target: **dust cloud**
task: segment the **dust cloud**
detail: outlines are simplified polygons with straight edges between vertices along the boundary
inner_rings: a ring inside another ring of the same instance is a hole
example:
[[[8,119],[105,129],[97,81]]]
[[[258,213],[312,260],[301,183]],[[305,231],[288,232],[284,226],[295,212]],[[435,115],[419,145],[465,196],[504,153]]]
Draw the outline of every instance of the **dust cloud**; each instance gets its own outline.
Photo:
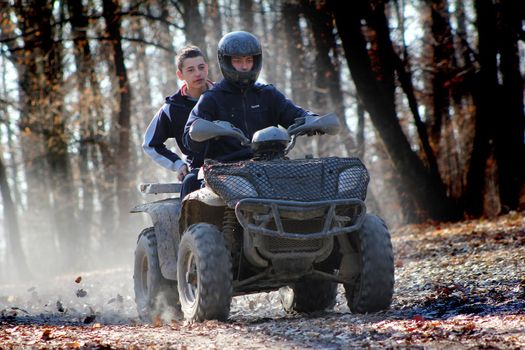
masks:
[[[14,256],[8,237],[0,227],[0,318],[24,323],[69,324],[127,324],[139,322],[134,299],[133,280],[133,264],[136,239],[141,230],[149,224],[146,220],[132,218],[128,228],[122,232],[116,232],[113,238],[106,238],[94,230],[90,237],[83,237],[73,244],[73,248],[68,250],[64,247],[53,232],[45,230],[47,223],[42,223],[40,230],[22,230],[20,235],[24,256]]]

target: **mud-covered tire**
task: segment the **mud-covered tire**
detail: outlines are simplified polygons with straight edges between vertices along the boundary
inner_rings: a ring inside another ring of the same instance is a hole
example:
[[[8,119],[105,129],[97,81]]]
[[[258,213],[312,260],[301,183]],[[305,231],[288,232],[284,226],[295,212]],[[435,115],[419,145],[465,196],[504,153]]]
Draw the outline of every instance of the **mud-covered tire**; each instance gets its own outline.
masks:
[[[386,225],[382,219],[374,215],[367,214],[360,230],[350,234],[350,240],[357,253],[352,261],[348,263],[356,264],[358,273],[354,278],[352,283],[344,284],[346,297],[348,305],[351,311],[355,313],[360,313],[377,312],[389,308],[392,300],[394,285],[394,264],[393,253],[390,234]]]
[[[180,242],[177,265],[178,287],[182,309],[185,319],[191,322],[201,322],[205,320],[215,319],[223,321],[227,319],[229,313],[232,296],[232,273],[230,256],[223,235],[214,225],[200,223],[191,226],[185,231]]]
[[[157,242],[153,226],[143,230],[139,236],[135,252],[134,271],[133,277],[134,281],[135,300],[137,305],[137,309],[140,319],[145,322],[154,322],[165,315],[178,320],[182,317],[176,281],[166,279],[162,276],[159,264],[157,248]]]
[[[304,278],[292,287],[294,288],[284,287],[279,290],[279,294],[282,306],[286,312],[293,312],[310,313],[332,308],[334,307],[336,301],[337,289],[337,283],[325,280]]]

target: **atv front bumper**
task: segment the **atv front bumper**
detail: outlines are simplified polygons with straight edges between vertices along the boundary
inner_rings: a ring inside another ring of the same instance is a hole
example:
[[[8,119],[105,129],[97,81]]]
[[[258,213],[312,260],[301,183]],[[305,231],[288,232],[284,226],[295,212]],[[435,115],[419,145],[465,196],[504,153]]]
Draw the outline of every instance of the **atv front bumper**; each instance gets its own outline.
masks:
[[[363,201],[359,199],[345,199],[325,201],[309,202],[252,198],[248,198],[238,201],[235,207],[235,213],[239,222],[245,230],[251,234],[256,234],[298,240],[306,240],[322,238],[351,232],[360,228],[366,213],[366,207]]]

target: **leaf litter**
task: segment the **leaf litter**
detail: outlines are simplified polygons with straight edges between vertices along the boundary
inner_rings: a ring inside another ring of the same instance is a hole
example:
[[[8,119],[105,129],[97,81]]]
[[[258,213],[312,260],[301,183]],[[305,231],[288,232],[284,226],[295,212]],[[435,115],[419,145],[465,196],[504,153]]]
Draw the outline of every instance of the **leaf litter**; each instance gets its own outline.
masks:
[[[223,349],[304,349],[390,348],[471,349],[477,348],[508,349],[525,348],[525,218],[523,212],[514,212],[491,221],[482,219],[450,224],[446,223],[405,226],[392,232],[396,271],[395,293],[391,309],[379,313],[362,315],[350,313],[340,285],[334,310],[309,315],[284,313],[277,292],[263,293],[233,298],[230,319],[226,322],[209,321],[197,324],[188,324],[184,322],[158,320],[152,324],[141,323],[136,315],[130,269],[82,273],[82,277],[60,278],[54,281],[52,285],[75,284],[55,291],[33,284],[25,288],[25,295],[20,295],[0,286],[0,343],[2,348],[92,348],[97,349],[132,348]],[[87,293],[81,297],[76,294],[81,290]]]

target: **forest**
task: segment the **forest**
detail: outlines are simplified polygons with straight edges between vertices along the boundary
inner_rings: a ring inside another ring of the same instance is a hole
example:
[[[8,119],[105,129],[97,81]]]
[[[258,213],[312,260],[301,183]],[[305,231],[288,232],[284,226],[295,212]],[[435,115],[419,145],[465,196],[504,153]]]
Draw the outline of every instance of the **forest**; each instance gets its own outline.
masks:
[[[128,212],[136,204],[146,201],[137,188],[141,182],[175,182],[174,176],[151,161],[141,148],[144,130],[166,97],[181,87],[176,75],[175,54],[189,42],[207,51],[212,81],[221,80],[217,59],[217,43],[224,34],[234,30],[246,30],[257,35],[263,45],[263,69],[259,80],[275,85],[296,104],[319,114],[336,112],[344,129],[336,136],[303,138],[293,155],[360,157],[371,173],[367,206],[394,227],[410,223],[458,221],[469,218],[492,217],[525,209],[525,126],[524,103],[525,43],[525,1],[515,0],[358,0],[350,1],[324,0],[0,0],[0,180],[2,213],[0,220],[0,277],[54,270],[71,271],[86,264],[95,267],[123,258],[131,261],[134,242],[146,218]]]

